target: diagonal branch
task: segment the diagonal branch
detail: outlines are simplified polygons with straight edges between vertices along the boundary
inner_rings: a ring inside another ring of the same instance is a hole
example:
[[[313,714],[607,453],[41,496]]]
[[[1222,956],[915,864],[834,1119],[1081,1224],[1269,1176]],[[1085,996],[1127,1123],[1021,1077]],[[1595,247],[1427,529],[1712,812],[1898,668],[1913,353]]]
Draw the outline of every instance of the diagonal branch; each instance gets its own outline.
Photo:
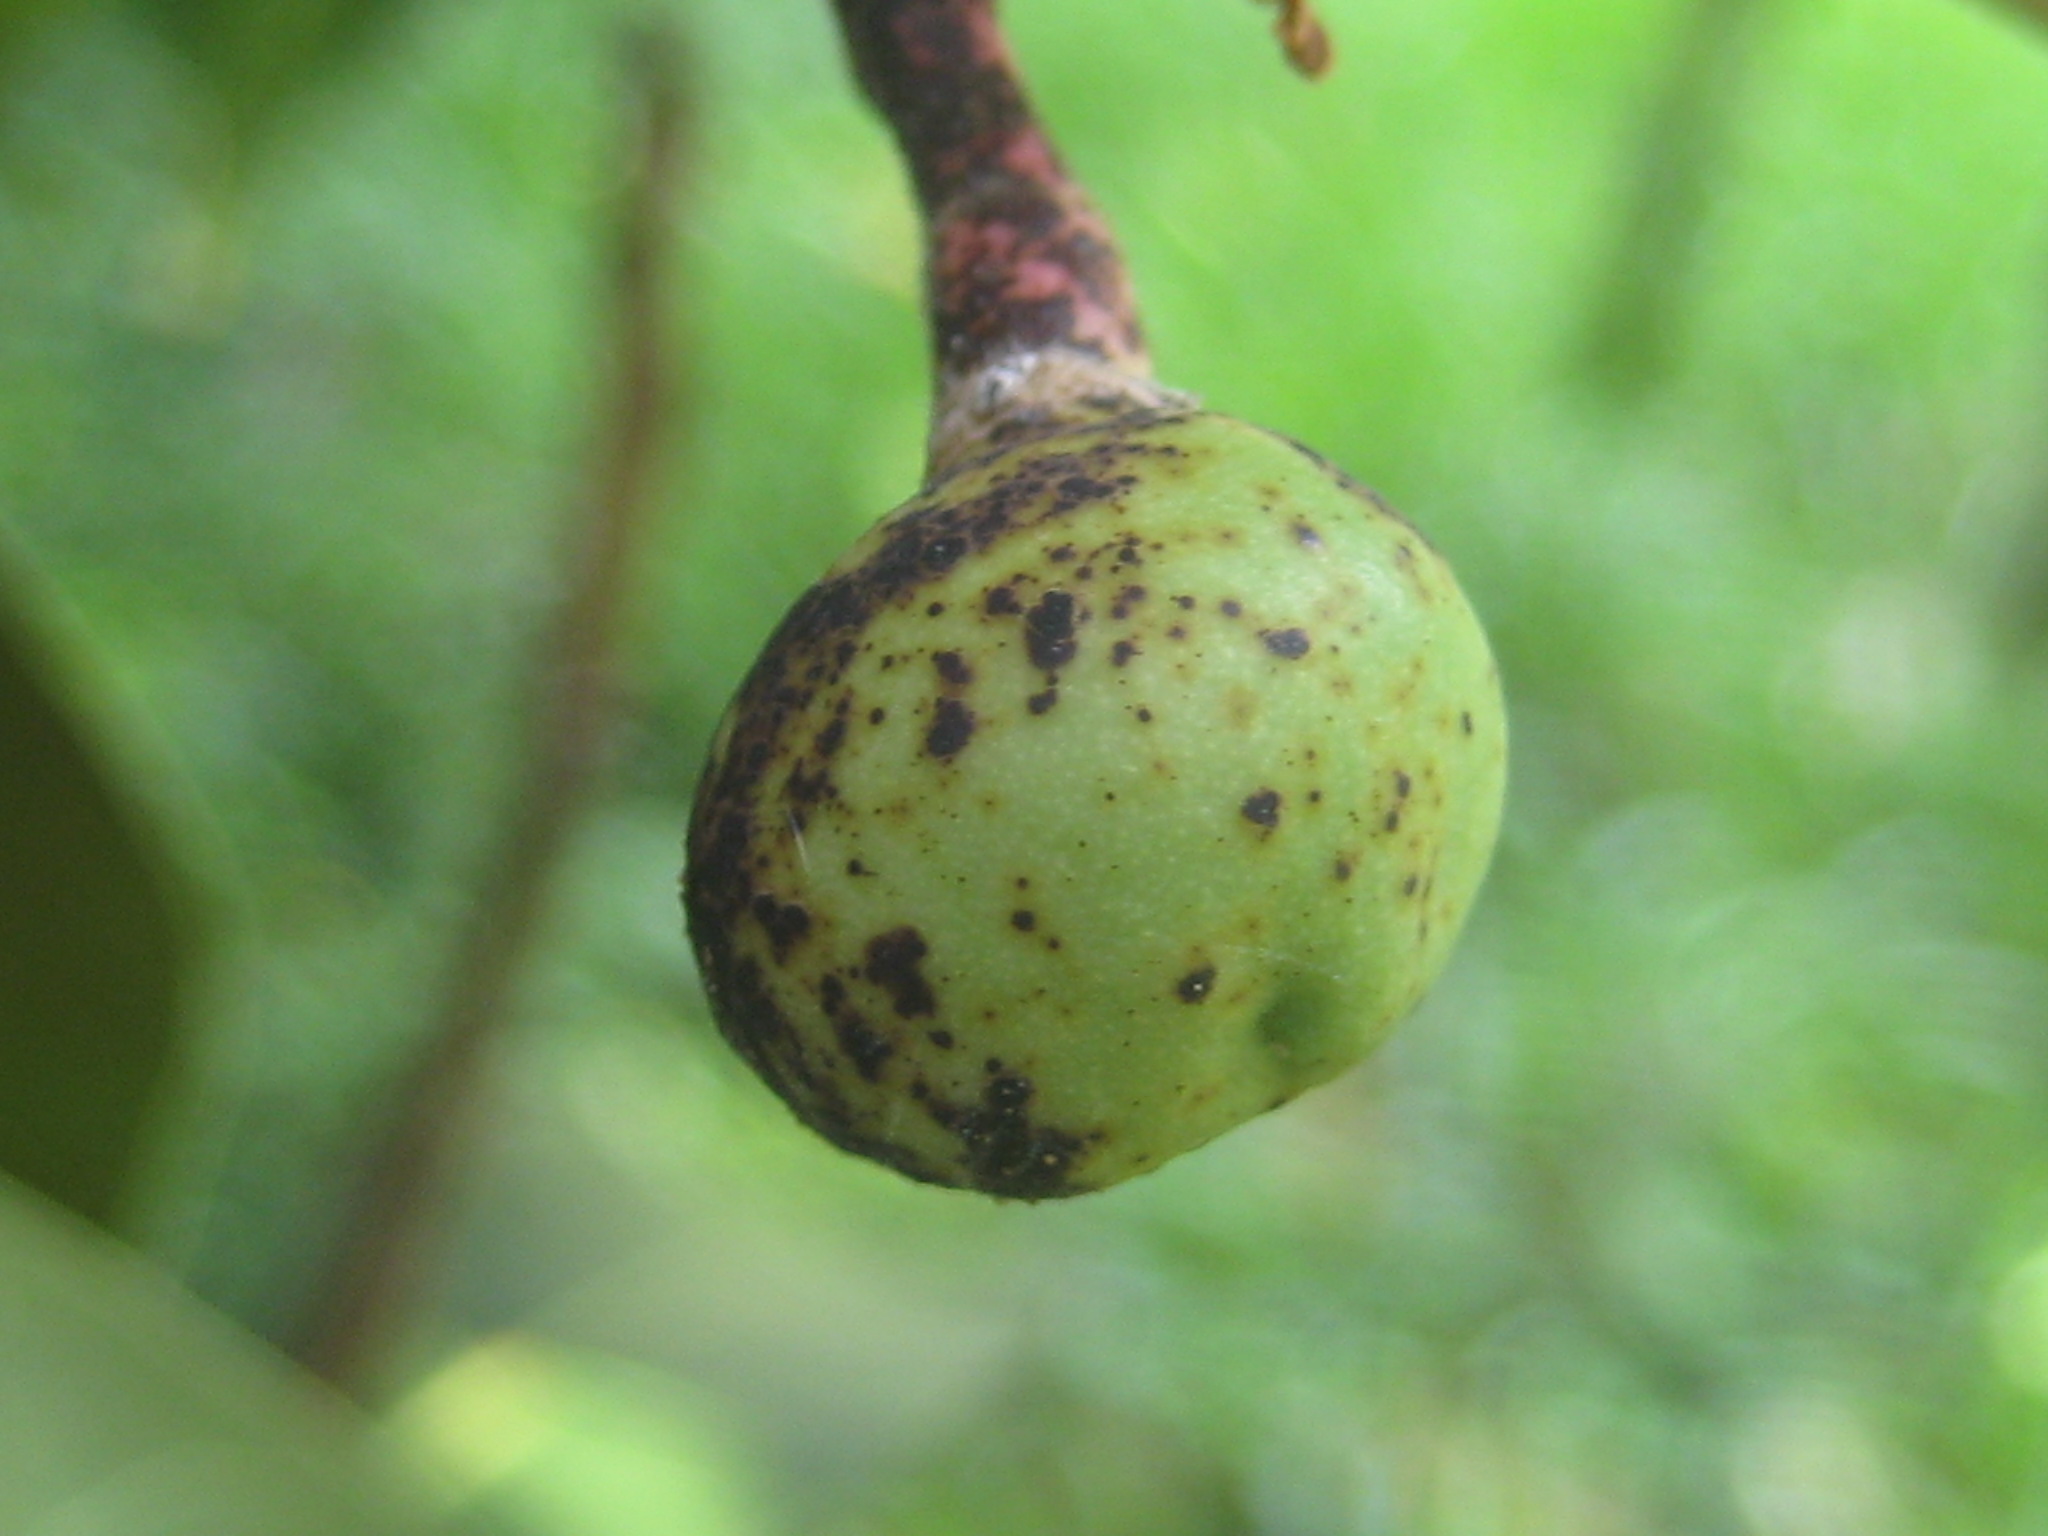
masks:
[[[629,174],[618,216],[613,283],[615,374],[589,483],[567,516],[567,595],[536,657],[521,773],[455,954],[441,1007],[418,1057],[390,1094],[394,1107],[381,1142],[373,1148],[334,1255],[318,1287],[294,1353],[315,1372],[360,1395],[402,1317],[429,1262],[445,1183],[473,1117],[485,1052],[512,1012],[522,965],[544,914],[553,871],[596,780],[612,715],[615,644],[633,562],[652,512],[664,433],[674,404],[666,329],[671,213],[683,156],[684,114],[678,41],[666,30],[649,28],[625,39]]]

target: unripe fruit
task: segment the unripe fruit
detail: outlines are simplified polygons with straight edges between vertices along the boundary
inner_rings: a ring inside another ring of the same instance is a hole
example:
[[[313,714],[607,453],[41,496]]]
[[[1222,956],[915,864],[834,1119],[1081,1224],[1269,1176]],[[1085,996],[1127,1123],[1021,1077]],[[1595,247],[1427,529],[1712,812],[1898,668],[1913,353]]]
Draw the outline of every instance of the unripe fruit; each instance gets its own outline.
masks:
[[[1109,233],[1036,125],[987,0],[832,0],[857,79],[895,131],[925,218],[936,391],[926,491],[874,528],[790,611],[744,684],[718,734],[693,815],[684,896],[706,990],[722,1032],[801,1117],[833,1141],[921,1179],[1031,1200],[1098,1189],[1156,1165],[1336,1074],[1367,1050],[1436,976],[1483,874],[1500,817],[1505,743],[1498,683],[1482,632],[1443,562],[1415,530],[1329,463],[1291,441],[1210,413],[1153,381],[1126,274]]]
[[[834,1142],[925,1180],[1031,1200],[1100,1188],[1150,1168],[1337,1074],[1365,1053],[1436,977],[1480,882],[1499,823],[1505,754],[1502,700],[1484,635],[1446,565],[1416,530],[1346,475],[1293,442],[1214,414],[1165,408],[1067,428],[968,462],[874,528],[789,612],[721,725],[694,812],[685,898],[701,968],[721,1030],[798,1115]]]

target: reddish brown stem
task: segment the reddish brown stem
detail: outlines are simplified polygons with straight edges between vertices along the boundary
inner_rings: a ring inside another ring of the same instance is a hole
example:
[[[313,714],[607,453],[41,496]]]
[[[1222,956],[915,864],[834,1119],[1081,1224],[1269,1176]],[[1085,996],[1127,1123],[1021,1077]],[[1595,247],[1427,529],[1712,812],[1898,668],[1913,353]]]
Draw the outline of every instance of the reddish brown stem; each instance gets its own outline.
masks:
[[[553,871],[596,777],[613,708],[613,650],[634,553],[654,504],[655,478],[670,400],[664,271],[672,200],[682,149],[682,104],[675,41],[666,31],[637,31],[628,39],[629,109],[635,119],[614,271],[617,360],[609,405],[589,484],[568,516],[567,592],[551,633],[540,643],[522,772],[456,953],[444,1000],[408,1073],[392,1091],[390,1119],[370,1158],[294,1352],[307,1366],[348,1390],[362,1393],[429,1263],[447,1177],[474,1113],[486,1051],[511,1012],[521,966],[542,920]]]
[[[990,0],[833,0],[855,72],[867,95],[892,128],[916,189],[927,232],[927,290],[935,369],[933,478],[985,443],[1008,441],[1043,428],[1163,403],[1172,396],[1153,384],[1130,284],[1112,234],[1063,165],[1030,107]]]

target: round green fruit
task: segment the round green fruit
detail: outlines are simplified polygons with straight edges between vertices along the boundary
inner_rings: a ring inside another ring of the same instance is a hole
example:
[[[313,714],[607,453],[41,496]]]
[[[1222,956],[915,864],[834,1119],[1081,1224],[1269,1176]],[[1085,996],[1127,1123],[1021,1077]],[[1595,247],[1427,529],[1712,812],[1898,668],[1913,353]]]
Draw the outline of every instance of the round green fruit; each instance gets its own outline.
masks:
[[[785,617],[719,730],[693,814],[684,900],[709,999],[725,1036],[804,1120],[832,1141],[919,1179],[1031,1200],[1095,1190],[1151,1168],[1339,1073],[1370,1049],[1438,974],[1484,873],[1500,818],[1506,741],[1497,674],[1482,631],[1445,563],[1415,529],[1349,477],[1292,441],[1211,413],[1152,412],[1059,432],[970,463],[875,526]]]

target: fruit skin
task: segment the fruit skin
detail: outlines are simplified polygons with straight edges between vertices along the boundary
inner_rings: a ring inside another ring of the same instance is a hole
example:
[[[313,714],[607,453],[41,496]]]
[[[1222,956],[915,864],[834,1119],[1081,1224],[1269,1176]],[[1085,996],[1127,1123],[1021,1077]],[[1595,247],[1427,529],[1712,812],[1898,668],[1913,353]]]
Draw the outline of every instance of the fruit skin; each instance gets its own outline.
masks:
[[[1297,443],[1212,413],[1165,411],[1067,431],[999,451],[961,469],[878,524],[793,607],[767,645],[720,726],[693,813],[684,896],[701,971],[721,1031],[801,1118],[835,1143],[922,1180],[1032,1200],[1092,1191],[1153,1167],[1337,1074],[1369,1050],[1439,972],[1491,856],[1503,795],[1506,730],[1497,674],[1482,631],[1441,556],[1369,491]]]

